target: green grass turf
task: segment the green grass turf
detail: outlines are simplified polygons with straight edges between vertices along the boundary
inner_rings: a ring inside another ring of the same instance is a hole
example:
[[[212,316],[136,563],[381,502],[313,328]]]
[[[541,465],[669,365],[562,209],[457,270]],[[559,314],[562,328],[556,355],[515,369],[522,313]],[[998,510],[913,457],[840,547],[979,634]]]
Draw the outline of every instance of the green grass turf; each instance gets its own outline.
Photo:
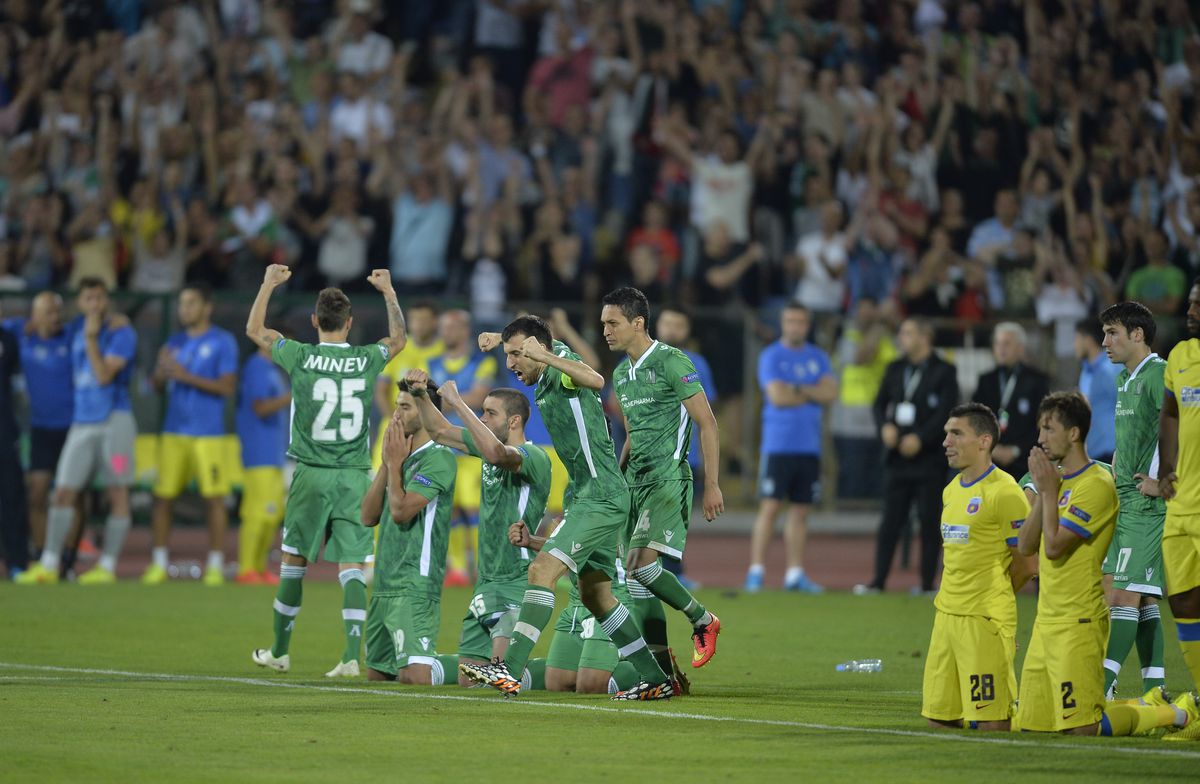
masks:
[[[322,678],[341,651],[340,591],[334,583],[308,584],[292,645],[292,673],[266,673],[249,662],[250,649],[269,644],[272,589],[176,583],[151,590],[131,583],[108,588],[0,586],[0,780],[13,781],[281,780],[296,781],[805,781],[973,781],[1198,780],[1200,744],[1168,744],[1153,738],[1115,739],[929,732],[919,714],[921,675],[933,612],[930,600],[905,596],[785,595],[730,596],[701,592],[725,623],[718,656],[703,670],[691,671],[695,696],[666,703],[618,706],[603,697],[532,692],[507,702],[493,692],[447,687],[432,689]],[[461,589],[445,595],[439,649],[453,652],[468,594]],[[1166,623],[1169,687],[1190,688],[1169,619]],[[884,658],[882,674],[838,674],[833,669],[839,660],[870,656]],[[1123,696],[1140,692],[1134,656],[1119,684]],[[1027,642],[1034,602],[1022,596],[1020,642]],[[686,656],[689,630],[672,618],[672,644]]]

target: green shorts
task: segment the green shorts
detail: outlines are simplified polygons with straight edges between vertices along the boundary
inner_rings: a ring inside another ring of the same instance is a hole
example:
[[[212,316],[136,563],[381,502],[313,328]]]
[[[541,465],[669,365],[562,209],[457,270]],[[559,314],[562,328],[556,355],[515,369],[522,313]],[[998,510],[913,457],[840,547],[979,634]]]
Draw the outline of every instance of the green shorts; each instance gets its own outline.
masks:
[[[570,671],[582,669],[593,669],[612,673],[619,661],[617,647],[611,641],[600,626],[582,604],[571,603],[560,615],[555,627],[555,632],[547,658],[547,667]]]
[[[392,676],[408,665],[425,664],[432,665],[436,660],[436,642],[440,624],[440,600],[431,597],[404,595],[375,595],[371,597],[367,611],[365,663],[367,667]]]
[[[691,514],[693,495],[693,482],[689,480],[669,480],[650,484],[630,487],[632,500],[630,518],[629,549],[647,548],[682,560]]]
[[[458,652],[461,657],[489,661],[492,656],[493,638],[511,638],[528,583],[524,578],[519,581],[499,582],[482,582],[477,585],[466,615],[463,620]]]
[[[1148,515],[1130,512],[1119,514],[1115,532],[1102,567],[1103,573],[1113,575],[1113,588],[1161,598],[1164,594],[1165,579],[1162,550],[1162,540],[1165,517],[1161,515]]]
[[[373,531],[360,523],[361,504],[371,482],[367,471],[358,469],[342,469],[315,467],[298,464],[287,498],[281,549],[286,553],[301,556],[311,563],[316,562],[325,544],[325,561],[345,563],[363,563],[371,558],[373,551]]]
[[[572,499],[561,521],[544,544],[542,549],[561,561],[576,575],[589,571],[600,571],[612,578],[615,574],[615,560],[624,556],[622,542],[629,515],[630,499],[628,489],[607,498],[576,498]]]

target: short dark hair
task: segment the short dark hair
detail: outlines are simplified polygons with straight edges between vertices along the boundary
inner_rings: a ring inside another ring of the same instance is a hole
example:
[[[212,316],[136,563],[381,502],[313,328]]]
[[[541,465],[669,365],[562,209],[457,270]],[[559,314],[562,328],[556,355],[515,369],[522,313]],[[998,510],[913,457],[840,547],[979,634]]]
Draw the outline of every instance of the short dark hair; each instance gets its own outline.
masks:
[[[1107,308],[1100,314],[1099,319],[1103,326],[1107,326],[1115,324],[1124,327],[1131,336],[1134,329],[1142,329],[1144,341],[1147,346],[1151,346],[1156,335],[1156,323],[1152,312],[1145,306],[1140,303],[1131,301],[1125,301],[1113,305]]]
[[[1091,407],[1085,397],[1078,391],[1062,391],[1049,394],[1041,401],[1038,411],[1038,417],[1039,423],[1043,416],[1052,415],[1063,425],[1067,428],[1078,428],[1080,432],[1080,441],[1085,442],[1090,429],[1091,415]]]
[[[660,311],[660,315],[669,312],[678,314],[682,316],[688,321],[689,325],[694,321],[692,313],[686,306],[674,302],[670,302],[661,306]]]
[[[435,301],[427,299],[422,299],[413,303],[409,308],[410,312],[416,310],[430,310],[435,316],[440,315],[440,310],[439,306]]]
[[[644,293],[634,287],[624,286],[611,291],[602,298],[602,305],[610,305],[619,307],[626,319],[632,323],[637,318],[642,317],[644,326],[648,328],[649,318],[649,302]]]
[[[1075,332],[1080,335],[1090,338],[1098,344],[1103,343],[1103,327],[1099,318],[1090,316],[1076,322],[1075,327]]]
[[[996,445],[999,439],[999,427],[997,418],[992,410],[984,404],[976,402],[969,402],[955,407],[949,412],[949,418],[960,418],[965,419],[976,434],[981,436],[986,435],[991,437],[992,447]]]
[[[540,317],[533,315],[520,316],[509,323],[504,329],[501,338],[505,343],[517,335],[522,335],[535,338],[548,350],[553,350],[553,339],[551,331],[547,323]]]
[[[345,327],[352,314],[351,304],[349,299],[343,291],[337,288],[325,288],[318,295],[316,307],[316,313],[319,329],[326,332],[338,331]]]
[[[202,281],[194,281],[184,285],[181,291],[192,291],[196,293],[205,304],[211,304],[213,300],[213,289],[209,283]]]
[[[523,428],[528,422],[531,415],[531,410],[528,398],[518,390],[506,387],[499,387],[489,391],[487,396],[497,398],[503,405],[506,417],[517,416],[521,418]]]
[[[424,386],[425,393],[433,403],[435,407],[441,410],[442,404],[437,385],[431,380],[427,380]],[[398,381],[398,388],[400,392],[405,392],[411,395],[418,386],[410,383],[407,378]]]
[[[931,321],[927,318],[917,315],[908,315],[903,321],[912,323],[923,336],[932,340],[935,334],[935,330]]]
[[[109,290],[108,284],[102,278],[95,276],[84,276],[78,282],[78,291],[82,292],[86,290],[98,288],[103,289],[107,294]]]

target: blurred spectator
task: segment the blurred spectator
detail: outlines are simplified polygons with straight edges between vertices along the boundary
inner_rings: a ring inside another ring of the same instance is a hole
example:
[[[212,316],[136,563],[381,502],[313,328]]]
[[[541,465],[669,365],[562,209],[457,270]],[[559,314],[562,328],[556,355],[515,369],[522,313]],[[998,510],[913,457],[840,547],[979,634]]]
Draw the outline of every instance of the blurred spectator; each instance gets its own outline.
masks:
[[[808,309],[818,313],[839,312],[844,308],[845,293],[844,278],[847,264],[846,239],[841,232],[843,213],[841,205],[838,201],[829,201],[821,209],[821,223],[819,229],[800,238],[795,252],[801,268],[800,279],[794,297]]]
[[[885,449],[884,494],[883,514],[877,536],[874,578],[868,584],[856,586],[855,593],[876,593],[885,590],[896,546],[910,524],[910,516],[915,504],[921,542],[920,589],[926,593],[933,590],[938,565],[941,495],[946,481],[947,469],[942,444],[948,412],[958,403],[959,393],[955,369],[933,350],[933,329],[929,322],[920,318],[909,318],[901,324],[897,340],[901,356],[888,365],[873,404],[874,421]]]
[[[784,580],[784,589],[808,593],[823,593],[823,588],[806,575],[804,565],[808,511],[820,497],[822,408],[835,401],[839,392],[829,359],[824,351],[807,341],[813,318],[808,309],[798,303],[789,303],[781,313],[781,339],[762,350],[758,363],[758,384],[764,396],[759,485],[760,504],[752,535],[750,564],[745,585],[747,591],[760,591],[764,583],[766,557],[779,511],[785,506],[788,510],[785,534],[787,569]]]
[[[350,282],[360,283],[366,278],[368,267],[368,241],[374,227],[374,222],[371,217],[361,214],[356,189],[343,184],[333,190],[329,210],[314,223],[312,232],[320,241],[317,268],[324,275],[329,286],[340,287]]]
[[[896,350],[877,301],[868,295],[858,299],[852,320],[846,326],[838,342],[834,361],[839,377],[839,399],[832,409],[831,428],[837,450],[838,466],[838,497],[854,499],[879,498],[881,489],[877,480],[882,474],[882,451],[871,410],[888,364],[895,358]]]
[[[993,333],[992,349],[996,367],[980,377],[973,397],[974,401],[986,405],[996,413],[1000,430],[999,442],[993,451],[993,461],[1018,479],[1026,473],[1029,450],[1038,442],[1037,408],[1041,401],[1049,392],[1049,379],[1044,373],[1025,362],[1027,333],[1020,325],[1012,322],[1005,322],[996,326]]]
[[[1116,447],[1116,433],[1115,426],[1117,395],[1117,378],[1123,366],[1110,360],[1102,345],[1104,338],[1103,328],[1097,317],[1080,320],[1076,325],[1075,346],[1076,357],[1081,364],[1078,387],[1091,406],[1093,415],[1086,442],[1087,453],[1090,458],[1111,464]]]
[[[390,268],[396,285],[413,294],[438,294],[445,288],[448,272],[447,257],[453,221],[452,195],[447,171],[440,165],[437,169],[419,171],[408,177],[393,171],[392,202],[393,214],[390,247]]]
[[[136,235],[134,241],[133,271],[129,281],[129,288],[134,291],[155,294],[171,294],[179,291],[185,281],[186,263],[187,229],[186,217],[182,206],[178,200],[173,200],[171,206],[172,226],[164,225],[155,232],[148,244]]]
[[[1017,218],[1019,213],[1019,204],[1015,194],[1010,190],[1001,190],[996,194],[994,215],[975,226],[970,235],[967,246],[967,257],[980,259],[990,264],[995,263],[998,257],[1008,255],[1012,249]]]
[[[1156,313],[1166,315],[1178,313],[1187,290],[1186,274],[1181,269],[1169,263],[1167,238],[1163,232],[1157,229],[1149,229],[1143,236],[1141,242],[1147,265],[1135,271],[1130,276],[1125,293],[1127,298],[1142,303]]]

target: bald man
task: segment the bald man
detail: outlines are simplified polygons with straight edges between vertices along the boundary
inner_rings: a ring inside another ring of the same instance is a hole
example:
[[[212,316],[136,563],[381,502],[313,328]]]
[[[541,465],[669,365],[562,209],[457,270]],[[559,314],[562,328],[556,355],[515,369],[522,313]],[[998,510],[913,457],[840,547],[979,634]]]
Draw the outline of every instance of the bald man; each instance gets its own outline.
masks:
[[[1001,437],[993,450],[993,461],[1017,479],[1027,473],[1027,458],[1039,435],[1037,412],[1040,402],[1049,392],[1050,383],[1047,375],[1025,361],[1027,340],[1025,330],[1016,322],[1002,322],[995,327],[993,335],[993,354],[996,364],[994,369],[980,376],[973,400],[988,406],[997,415]]]
[[[428,360],[429,375],[438,387],[451,380],[455,381],[463,401],[472,410],[479,412],[490,390],[495,386],[499,367],[494,356],[479,351],[473,333],[470,314],[460,308],[441,313],[438,327],[445,352]],[[469,586],[474,583],[468,571],[468,551],[474,554],[480,501],[482,463],[478,458],[459,454],[447,571],[445,581],[446,586]],[[463,423],[451,409],[444,412],[453,426],[462,427]]]
[[[36,557],[44,544],[49,495],[52,481],[72,418],[74,407],[70,345],[78,323],[63,325],[63,299],[54,292],[43,292],[34,297],[29,317],[10,318],[2,322],[3,327],[16,337],[30,408],[30,458],[27,479],[30,536]]]

